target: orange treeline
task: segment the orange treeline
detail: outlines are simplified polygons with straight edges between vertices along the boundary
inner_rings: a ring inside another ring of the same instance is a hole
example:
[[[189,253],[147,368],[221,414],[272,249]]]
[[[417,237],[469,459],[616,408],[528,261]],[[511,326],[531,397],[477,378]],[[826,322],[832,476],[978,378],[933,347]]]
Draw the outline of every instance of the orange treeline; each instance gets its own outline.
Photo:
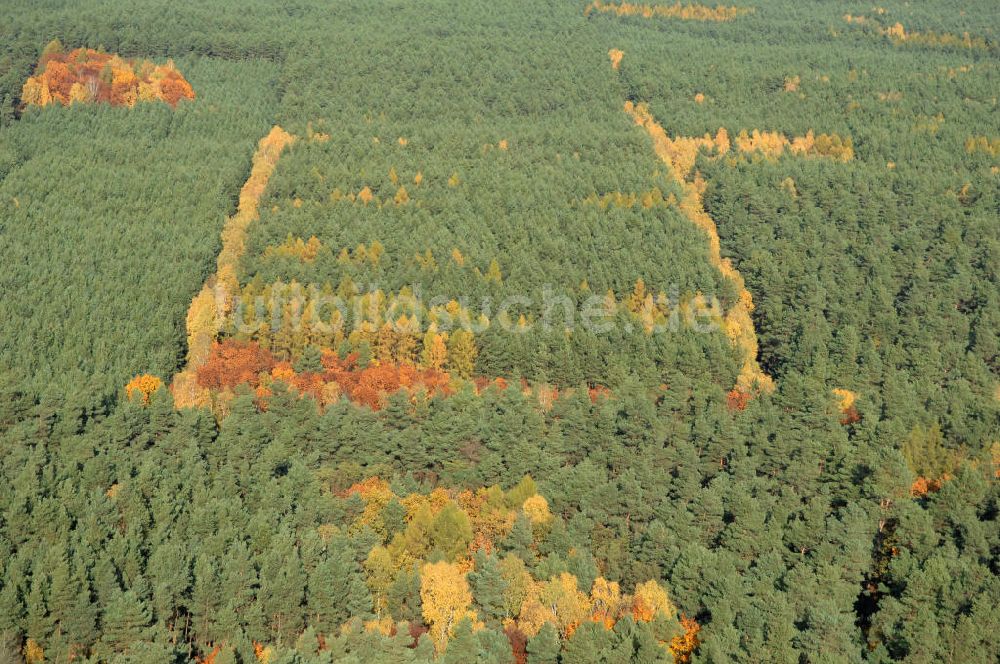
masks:
[[[757,361],[758,342],[750,314],[753,310],[752,296],[746,288],[742,277],[729,260],[723,258],[716,225],[705,211],[701,199],[705,184],[697,172],[689,182],[697,157],[703,151],[720,158],[732,149],[744,154],[759,153],[768,158],[775,158],[785,153],[805,157],[824,157],[846,162],[854,158],[852,141],[835,134],[814,134],[811,130],[804,136],[789,138],[780,132],[742,131],[732,140],[725,128],[720,128],[714,137],[708,134],[701,137],[669,137],[644,104],[634,104],[630,101],[625,103],[625,110],[652,137],[656,154],[668,167],[683,193],[678,207],[686,217],[709,236],[710,261],[739,292],[739,299],[725,315],[724,324],[732,343],[742,351],[744,363],[734,389],[729,396],[730,409],[741,410],[746,406],[748,397],[759,390],[770,392],[774,387],[772,379],[763,372]]]
[[[746,288],[742,277],[728,258],[722,258],[720,241],[715,223],[705,211],[701,199],[704,183],[697,175],[692,183],[685,178],[693,167],[695,157],[701,148],[714,147],[721,154],[729,150],[729,140],[722,128],[715,139],[709,138],[672,140],[657,122],[644,104],[636,105],[629,101],[625,105],[625,110],[652,138],[655,152],[667,166],[682,191],[680,209],[687,218],[709,236],[709,259],[723,276],[734,285],[740,296],[725,315],[724,325],[731,342],[742,352],[743,364],[735,386],[738,391],[749,394],[759,391],[771,392],[774,388],[773,379],[764,372],[757,361],[758,343],[751,316],[753,308],[752,296]]]
[[[1000,156],[1000,138],[992,138],[982,135],[968,137],[965,142],[965,151],[969,154],[983,153],[988,154],[994,157]]]
[[[852,160],[854,156],[853,146],[850,138],[843,138],[836,134],[821,134],[817,136],[810,130],[803,136],[795,137],[790,140],[781,132],[762,132],[755,129],[749,134],[744,130],[737,135],[735,143],[738,150],[745,153],[760,152],[768,157],[775,158],[787,151],[794,155],[827,157],[844,162]]]
[[[673,194],[664,195],[659,188],[654,187],[648,191],[638,193],[634,192],[625,193],[617,191],[599,195],[594,191],[580,202],[585,205],[592,205],[604,210],[610,207],[619,208],[632,208],[638,205],[646,209],[664,206],[674,206],[677,202]]]
[[[922,32],[908,32],[899,21],[888,27],[880,26],[877,21],[861,15],[844,14],[843,19],[850,24],[868,26],[880,35],[887,38],[895,45],[901,45],[905,44],[935,48],[962,48],[972,50],[990,50],[991,46],[983,37],[973,37],[966,31],[960,36],[953,33],[928,31]]]
[[[21,99],[24,104],[42,106],[57,102],[63,105],[74,103],[108,103],[112,105],[132,107],[138,102],[163,101],[175,108],[180,99],[193,99],[196,93],[170,60],[165,65],[155,65],[147,60],[126,60],[114,54],[105,53],[81,47],[64,54],[58,42],[54,41],[46,48],[35,69],[35,75],[28,78],[22,89]]]
[[[366,365],[358,351],[351,351],[345,357],[327,348],[320,349],[309,368],[278,356],[255,341],[228,339],[213,343],[204,362],[191,372],[193,384],[192,390],[197,391],[202,404],[212,404],[219,416],[224,416],[238,386],[245,385],[256,393],[258,407],[265,410],[276,383],[280,382],[300,395],[313,398],[321,408],[334,403],[343,397],[355,404],[366,406],[376,411],[384,407],[389,396],[405,389],[411,396],[421,391],[429,395],[449,396],[455,392],[455,378],[462,378],[472,371],[475,349],[471,334],[459,330],[449,334],[429,332],[425,335],[423,349],[415,358],[403,360],[371,358]],[[557,399],[575,393],[573,388],[563,389],[547,383],[530,384],[527,378],[512,384],[501,377],[476,376],[468,378],[477,395],[491,388],[502,390],[513,388],[535,401],[542,410],[549,411]],[[613,396],[604,386],[587,388],[591,404]],[[130,399],[147,401],[137,379],[127,388]]]
[[[722,6],[710,7],[698,4],[692,4],[682,5],[679,1],[673,5],[632,4],[627,2],[616,3],[605,3],[600,0],[595,0],[584,10],[584,15],[588,16],[593,13],[610,13],[619,17],[626,16],[640,16],[647,19],[656,17],[700,21],[715,21],[719,22],[730,21],[742,14],[752,12],[754,9],[734,6]]]
[[[343,395],[353,402],[378,410],[382,407],[387,396],[403,389],[413,392],[422,389],[429,394],[450,394],[450,376],[446,372],[431,368],[419,368],[410,364],[375,363],[363,368],[358,365],[358,356],[354,353],[343,359],[331,351],[323,351],[321,365],[314,371],[296,372],[289,361],[279,361],[267,350],[252,342],[226,340],[212,345],[210,356],[195,370],[195,379],[200,388],[219,394],[224,402],[231,398],[233,388],[245,384],[255,389],[259,405],[265,408],[273,383],[280,381],[301,394],[311,396],[324,406],[336,402]]]
[[[294,141],[295,137],[276,125],[271,130],[268,135],[261,139],[252,160],[252,166],[250,175],[240,192],[237,212],[226,223],[221,234],[222,248],[217,259],[217,277],[219,282],[235,292],[238,286],[236,275],[236,267],[245,249],[247,230],[250,224],[258,218],[258,204],[283,150]]]
[[[448,371],[462,378],[470,378],[478,352],[472,327],[488,328],[491,322],[482,314],[476,315],[456,300],[428,307],[415,296],[411,288],[405,287],[396,293],[388,293],[378,290],[361,293],[351,281],[345,280],[335,292],[328,282],[321,289],[315,285],[304,286],[294,280],[287,284],[280,281],[269,284],[249,283],[238,291],[229,293],[236,315],[229,321],[232,325],[227,331],[258,343],[272,352],[280,359],[295,359],[308,345],[323,349],[340,348],[347,342],[352,350],[383,363],[414,364],[440,369],[447,360]],[[484,278],[491,279],[490,273],[500,274],[494,260]],[[374,255],[375,241],[366,253],[370,260]],[[344,261],[364,260],[360,255]],[[440,330],[454,328],[450,333]]]
[[[316,236],[311,236],[308,241],[303,241],[302,237],[293,238],[290,233],[285,242],[279,246],[270,245],[266,247],[264,254],[265,259],[276,257],[289,257],[296,258],[304,262],[311,263],[316,259],[323,246],[320,240]]]
[[[937,33],[932,31],[920,32],[907,32],[902,24],[898,22],[893,25],[879,30],[880,34],[890,39],[895,45],[906,44],[942,48],[954,48],[958,47],[973,50],[989,50],[989,45],[983,37],[971,37],[967,31],[960,36],[952,33]]]
[[[172,391],[177,408],[207,405],[209,398],[207,391],[197,384],[196,371],[207,360],[213,344],[223,325],[223,320],[232,305],[232,294],[238,292],[239,286],[236,276],[236,266],[245,249],[248,226],[258,217],[259,200],[284,148],[293,142],[296,138],[275,125],[266,137],[261,139],[252,160],[251,173],[241,190],[237,212],[227,220],[221,234],[222,248],[217,259],[217,272],[211,275],[190,305],[187,316],[188,347],[187,366],[173,378]]]

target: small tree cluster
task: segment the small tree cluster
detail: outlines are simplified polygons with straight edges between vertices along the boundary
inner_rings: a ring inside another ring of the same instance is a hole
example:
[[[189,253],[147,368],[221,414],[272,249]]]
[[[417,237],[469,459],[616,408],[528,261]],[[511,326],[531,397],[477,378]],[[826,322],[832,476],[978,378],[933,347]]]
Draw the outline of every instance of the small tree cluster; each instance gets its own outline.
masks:
[[[21,97],[24,104],[42,106],[55,102],[65,105],[73,103],[108,103],[112,105],[132,107],[138,102],[163,101],[175,108],[181,99],[194,99],[196,93],[170,60],[165,65],[155,65],[147,60],[126,60],[114,55],[87,48],[78,48],[66,53],[58,41],[54,39],[44,50],[33,75],[24,84]]]

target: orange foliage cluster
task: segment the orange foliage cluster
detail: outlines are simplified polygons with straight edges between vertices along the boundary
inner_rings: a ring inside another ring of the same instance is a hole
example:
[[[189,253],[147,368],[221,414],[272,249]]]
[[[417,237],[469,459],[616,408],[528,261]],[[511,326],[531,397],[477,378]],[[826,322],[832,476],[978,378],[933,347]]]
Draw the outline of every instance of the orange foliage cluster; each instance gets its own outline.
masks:
[[[624,52],[619,49],[612,48],[608,52],[609,58],[611,62],[612,69],[617,71],[624,56]]]
[[[730,21],[742,14],[752,12],[752,8],[745,8],[734,6],[722,6],[710,7],[698,4],[692,4],[682,5],[679,1],[673,5],[661,5],[635,4],[624,2],[618,4],[610,3],[605,3],[600,0],[596,0],[587,6],[584,13],[588,16],[593,13],[611,13],[619,17],[626,16],[640,16],[647,19],[656,17],[700,21],[715,21],[719,22]]]
[[[240,384],[248,384],[255,387],[260,383],[262,373],[269,372],[276,364],[272,354],[255,343],[228,340],[213,344],[211,353],[204,364],[196,368],[197,382],[203,388],[218,390],[230,389]]]
[[[850,406],[847,410],[843,412],[842,416],[839,421],[844,426],[856,423],[862,419],[860,414],[854,406]]]
[[[450,377],[448,373],[433,369],[421,369],[409,364],[396,365],[392,364],[378,364],[361,369],[356,366],[357,357],[353,354],[342,360],[335,353],[325,352],[322,360],[325,371],[322,379],[328,383],[335,383],[353,402],[367,406],[377,411],[381,406],[384,396],[405,389],[409,391],[424,390],[431,394],[449,394]]]
[[[45,106],[54,102],[66,105],[75,102],[92,102],[131,107],[141,101],[164,101],[174,108],[181,99],[194,99],[195,92],[170,60],[166,65],[154,65],[148,61],[123,60],[119,56],[79,47],[67,53],[48,52],[39,60],[34,76],[28,78],[22,89],[22,101],[27,105]]]
[[[227,340],[214,344],[206,362],[196,370],[197,382],[201,388],[217,391],[230,390],[243,383],[256,389],[262,405],[266,405],[266,399],[271,393],[269,386],[275,381],[280,381],[301,393],[313,397],[325,406],[345,395],[353,402],[378,410],[383,405],[385,396],[403,389],[411,391],[422,389],[430,393],[450,393],[448,373],[432,369],[421,369],[408,364],[399,365],[374,363],[366,368],[358,368],[356,353],[342,359],[330,351],[324,351],[322,359],[323,371],[297,373],[288,362],[278,362],[271,353],[253,342]]]
[[[138,399],[144,405],[148,405],[152,394],[162,387],[163,383],[159,377],[148,374],[143,374],[135,376],[126,386],[126,393],[129,400],[134,401]]]
[[[699,633],[701,626],[693,619],[683,616],[681,618],[681,624],[685,631],[683,635],[674,637],[671,641],[669,649],[674,658],[675,664],[689,664],[693,653],[700,643]]]
[[[910,490],[910,495],[915,498],[920,498],[925,497],[930,493],[935,493],[941,489],[945,481],[951,479],[950,474],[946,473],[940,478],[934,479],[930,479],[920,476],[912,483]]]
[[[730,412],[737,412],[745,410],[752,397],[750,393],[735,388],[727,393],[727,407]]]
[[[203,657],[195,657],[196,664],[214,664],[217,658],[221,651],[221,645],[215,645],[213,649]]]
[[[838,408],[841,414],[840,423],[843,425],[853,424],[861,420],[861,416],[855,405],[857,394],[850,390],[839,388],[833,388],[832,393],[839,398]]]

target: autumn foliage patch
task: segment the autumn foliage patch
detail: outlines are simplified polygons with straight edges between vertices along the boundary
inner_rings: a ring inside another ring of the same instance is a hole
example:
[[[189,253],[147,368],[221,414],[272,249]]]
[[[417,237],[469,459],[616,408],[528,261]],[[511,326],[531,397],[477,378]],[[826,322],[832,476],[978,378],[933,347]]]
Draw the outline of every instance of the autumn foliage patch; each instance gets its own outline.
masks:
[[[654,578],[636,583],[630,595],[619,582],[600,576],[585,581],[569,571],[554,571],[532,563],[549,534],[564,527],[560,516],[550,512],[547,499],[538,493],[534,482],[529,476],[506,492],[498,486],[459,490],[437,487],[429,493],[397,494],[384,479],[372,476],[336,494],[343,501],[354,501],[354,521],[346,526],[347,533],[366,530],[380,537],[361,564],[378,619],[367,622],[365,629],[390,634],[398,628],[391,612],[396,608],[388,596],[398,580],[416,572],[415,585],[419,585],[422,623],[407,625],[411,637],[427,630],[437,653],[446,652],[450,642],[457,638],[459,622],[468,621],[474,631],[501,624],[515,662],[530,661],[531,642],[548,626],[556,640],[568,641],[584,623],[594,623],[609,633],[625,618],[640,624],[660,623],[674,626],[677,636],[657,643],[677,662],[688,662],[699,643],[699,623],[683,616],[678,623],[678,612],[666,588]],[[519,541],[518,551],[499,556],[500,543]],[[400,524],[391,534],[388,525],[394,522]]]
[[[211,354],[205,364],[197,369],[198,384],[203,387],[218,390],[245,383],[255,387],[259,384],[261,374],[269,371],[277,364],[270,352],[261,348],[255,343],[228,340],[213,346]]]
[[[250,341],[226,340],[214,344],[207,360],[197,371],[197,382],[200,387],[215,391],[231,390],[239,385],[244,384],[256,389],[263,406],[272,392],[270,386],[278,380],[302,394],[312,396],[325,405],[337,400],[343,395],[353,402],[376,410],[380,409],[386,396],[404,389],[414,391],[422,389],[429,393],[449,393],[450,375],[443,371],[419,368],[409,364],[374,363],[364,367],[359,366],[357,354],[353,353],[344,358],[329,350],[322,353],[322,371],[296,371],[290,362],[276,360],[271,352]]]
[[[646,19],[659,18],[669,18],[682,20],[723,22],[731,21],[740,15],[751,12],[753,8],[748,8],[733,6],[719,6],[711,7],[695,3],[687,4],[676,3],[672,5],[621,3],[604,3],[599,0],[595,0],[585,10],[585,15],[589,17],[593,13],[609,13],[619,17],[630,16],[638,16]]]
[[[138,102],[163,101],[175,108],[182,99],[193,99],[196,93],[170,60],[164,65],[155,65],[147,60],[126,60],[115,54],[110,54],[87,48],[78,48],[65,53],[57,40],[47,46],[39,60],[34,73],[23,85],[21,98],[25,105],[45,106],[55,102],[65,105],[76,103],[108,103],[114,106],[132,107]]]

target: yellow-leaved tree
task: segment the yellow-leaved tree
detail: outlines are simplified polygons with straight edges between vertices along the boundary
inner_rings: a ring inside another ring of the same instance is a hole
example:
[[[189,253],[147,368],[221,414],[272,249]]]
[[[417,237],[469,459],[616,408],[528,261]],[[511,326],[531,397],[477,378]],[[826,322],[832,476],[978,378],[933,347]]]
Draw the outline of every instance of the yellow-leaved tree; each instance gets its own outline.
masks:
[[[446,344],[447,335],[436,332],[436,328],[428,330],[423,339],[423,347],[421,355],[421,363],[425,368],[437,370],[439,371],[443,369],[448,357],[448,352]]]
[[[577,578],[570,573],[564,572],[543,583],[535,584],[521,606],[518,627],[527,635],[534,636],[547,621],[556,627],[563,638],[569,638],[579,624],[590,616],[591,607],[589,597],[579,590]]]
[[[661,613],[668,617],[672,617],[676,614],[676,610],[669,598],[665,589],[653,579],[637,585],[633,596],[632,611],[633,616],[637,621],[648,622],[652,621],[657,615]]]
[[[465,573],[458,564],[443,562],[425,564],[421,570],[420,593],[423,617],[430,627],[430,633],[437,652],[443,651],[457,624],[467,616],[475,624],[477,616],[474,610],[470,610],[472,595]]]
[[[143,374],[135,376],[126,386],[126,392],[127,396],[130,401],[139,401],[144,405],[148,405],[152,395],[163,386],[163,382],[159,377],[149,374]]]
[[[612,629],[623,609],[623,600],[619,584],[613,581],[609,581],[599,576],[594,582],[591,591],[591,620],[604,624],[606,628]]]
[[[608,51],[609,59],[610,59],[613,70],[618,70],[621,62],[624,56],[624,52],[619,49],[613,48]]]
[[[472,375],[478,350],[475,344],[473,333],[463,329],[459,329],[450,335],[448,343],[448,368],[450,372],[462,378],[470,378]]]

